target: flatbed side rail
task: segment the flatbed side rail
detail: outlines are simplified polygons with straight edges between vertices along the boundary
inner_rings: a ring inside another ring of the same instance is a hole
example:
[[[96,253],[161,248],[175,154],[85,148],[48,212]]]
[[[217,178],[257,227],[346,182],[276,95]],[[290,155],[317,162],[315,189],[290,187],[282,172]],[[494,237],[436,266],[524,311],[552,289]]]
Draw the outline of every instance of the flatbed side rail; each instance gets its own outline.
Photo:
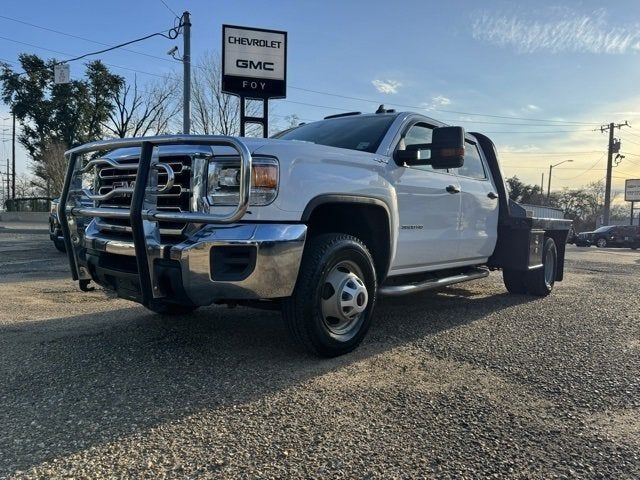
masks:
[[[80,289],[86,289],[91,277],[89,272],[79,263],[78,250],[81,246],[78,219],[84,217],[122,218],[130,220],[143,304],[148,305],[155,298],[161,297],[153,273],[154,248],[159,241],[158,221],[172,221],[189,223],[218,224],[234,223],[243,217],[249,205],[252,162],[251,152],[242,141],[234,137],[220,136],[167,135],[163,136],[120,139],[101,141],[85,144],[67,151],[68,167],[58,209],[58,213],[73,279],[80,281]],[[159,211],[155,208],[156,202],[149,200],[149,193],[156,194],[167,188],[154,185],[149,188],[150,170],[155,169],[164,169],[171,180],[172,174],[169,167],[159,162],[153,154],[155,148],[164,145],[231,146],[240,156],[239,202],[232,212],[222,214],[195,212],[173,212]],[[121,193],[132,194],[130,209],[96,207],[93,201],[102,199],[82,188],[82,174],[105,159],[92,159],[83,166],[78,160],[85,154],[99,151],[112,150],[127,147],[141,147],[135,182],[132,189],[121,189]],[[85,201],[80,203],[75,200],[79,197]],[[70,202],[70,194],[75,201]]]

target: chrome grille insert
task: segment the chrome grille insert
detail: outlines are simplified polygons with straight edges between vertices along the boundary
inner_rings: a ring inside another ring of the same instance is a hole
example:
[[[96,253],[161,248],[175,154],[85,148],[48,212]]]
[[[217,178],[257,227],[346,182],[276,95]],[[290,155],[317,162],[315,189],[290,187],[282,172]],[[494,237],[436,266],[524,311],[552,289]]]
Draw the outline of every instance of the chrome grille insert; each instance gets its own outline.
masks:
[[[158,184],[157,203],[157,210],[168,212],[189,212],[191,185],[191,157],[186,155],[180,156],[168,156],[160,157],[157,165]],[[129,158],[121,161],[110,160],[103,165],[96,165],[97,171],[96,186],[94,198],[97,202],[97,207],[106,208],[129,208],[131,203],[131,197],[137,174],[138,158]],[[96,227],[101,231],[131,234],[131,227],[128,219],[96,218]],[[187,223],[160,221],[159,226],[161,235],[181,235]]]

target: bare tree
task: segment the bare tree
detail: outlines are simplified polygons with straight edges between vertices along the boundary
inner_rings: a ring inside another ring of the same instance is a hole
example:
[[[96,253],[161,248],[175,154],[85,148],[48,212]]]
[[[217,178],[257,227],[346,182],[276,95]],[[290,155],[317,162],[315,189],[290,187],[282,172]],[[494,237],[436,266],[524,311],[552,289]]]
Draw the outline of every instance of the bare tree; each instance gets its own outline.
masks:
[[[47,179],[49,179],[47,185],[38,185],[41,190],[45,191],[48,197],[59,196],[63,189],[65,177],[67,169],[67,162],[64,154],[67,149],[66,145],[59,143],[50,143],[46,151],[43,156],[43,165]]]
[[[32,176],[24,174],[18,174],[16,177],[16,198],[22,198],[38,196],[42,194],[42,190],[39,185],[35,182],[35,178]]]
[[[21,181],[21,186],[16,185],[16,196],[29,196],[38,193],[43,194],[48,197],[57,196],[61,193],[64,183],[65,176],[67,168],[67,162],[64,153],[67,149],[66,145],[62,143],[53,141],[49,141],[45,145],[40,161],[33,165],[35,176],[31,177],[24,176]]]
[[[218,134],[236,136],[240,134],[240,102],[238,97],[222,93],[221,80],[222,71],[218,53],[207,53],[194,67],[192,79],[192,128],[194,133],[207,134]],[[247,101],[246,112],[249,116],[261,116],[261,106],[256,102]],[[261,131],[259,126],[252,126],[247,129],[247,134],[255,134]]]
[[[174,77],[170,76],[160,82],[147,84],[144,90],[139,89],[136,77],[133,83],[125,82],[114,97],[114,108],[109,114],[109,121],[104,123],[103,127],[111,134],[121,138],[163,134],[172,131],[172,124],[181,108],[178,100],[179,94],[178,80]]]

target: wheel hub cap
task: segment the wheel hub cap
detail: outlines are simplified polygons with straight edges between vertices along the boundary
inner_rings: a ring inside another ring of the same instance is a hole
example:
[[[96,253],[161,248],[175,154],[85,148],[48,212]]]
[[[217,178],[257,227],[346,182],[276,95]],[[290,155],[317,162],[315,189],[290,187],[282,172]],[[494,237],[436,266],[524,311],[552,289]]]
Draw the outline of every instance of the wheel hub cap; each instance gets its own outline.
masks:
[[[552,284],[554,280],[554,274],[555,266],[554,257],[552,251],[548,250],[546,253],[544,263],[544,269],[545,281],[548,286]]]
[[[368,303],[368,293],[365,285],[359,275],[361,275],[356,266],[347,261],[335,266],[327,276],[323,286],[321,302],[322,316],[326,327],[335,334],[343,334],[347,333],[356,326],[361,315],[366,310]]]

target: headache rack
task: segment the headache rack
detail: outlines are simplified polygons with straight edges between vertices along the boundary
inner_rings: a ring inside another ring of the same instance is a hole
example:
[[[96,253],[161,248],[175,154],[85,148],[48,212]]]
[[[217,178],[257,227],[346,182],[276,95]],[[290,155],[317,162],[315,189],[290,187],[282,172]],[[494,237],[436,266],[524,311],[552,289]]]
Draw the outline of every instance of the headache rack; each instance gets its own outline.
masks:
[[[143,305],[148,305],[153,299],[162,297],[153,273],[153,261],[159,257],[161,224],[227,224],[236,222],[243,217],[249,204],[252,160],[250,151],[243,142],[233,137],[214,136],[169,135],[165,136],[120,139],[101,141],[86,144],[67,151],[68,167],[58,209],[58,213],[73,279],[80,281],[80,288],[86,290],[91,278],[90,272],[79,263],[79,254],[83,247],[81,218],[89,218],[126,227],[133,241]],[[234,148],[240,156],[239,202],[230,213],[210,213],[162,209],[157,200],[172,194],[183,185],[177,185],[175,176],[183,174],[184,163],[179,172],[175,172],[171,162],[162,162],[160,156],[154,154],[154,148],[165,145],[218,146]],[[138,163],[128,162],[119,162],[107,157],[84,159],[85,154],[112,150],[127,147],[140,147]],[[98,168],[112,177],[118,177],[118,184],[102,189],[103,184],[97,183],[98,191],[83,187],[83,175]],[[114,199],[130,197],[129,201],[114,204]],[[133,181],[125,181],[128,175]],[[157,180],[162,177],[162,184]],[[159,174],[151,175],[155,171]]]

